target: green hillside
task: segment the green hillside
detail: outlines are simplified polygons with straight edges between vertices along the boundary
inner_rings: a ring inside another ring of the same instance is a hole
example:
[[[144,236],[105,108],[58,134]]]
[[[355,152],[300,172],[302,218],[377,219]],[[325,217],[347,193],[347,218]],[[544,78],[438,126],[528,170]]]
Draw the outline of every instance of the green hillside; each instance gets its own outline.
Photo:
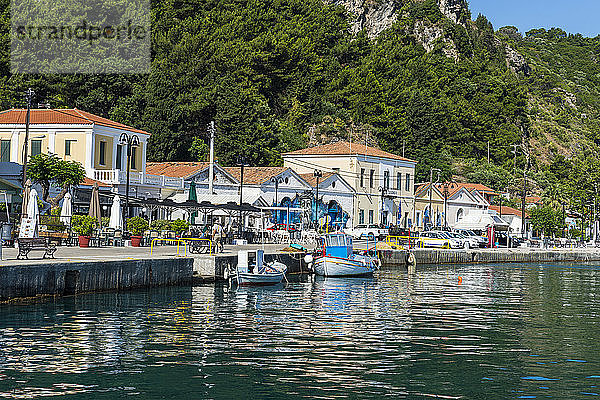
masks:
[[[9,1],[3,0],[2,32],[4,39],[0,54],[0,107],[23,107],[23,91],[32,86],[38,94],[38,101],[50,102],[53,107],[77,107],[153,132],[149,156],[153,160],[179,160],[202,159],[206,156],[206,125],[215,119],[218,129],[216,152],[222,164],[233,164],[242,153],[252,165],[278,165],[280,153],[305,146],[315,137],[323,139],[351,134],[376,138],[382,148],[419,160],[417,180],[427,180],[431,166],[443,168],[446,178],[454,174],[502,189],[516,185],[526,159],[520,150],[515,160],[510,145],[524,143],[531,153],[530,172],[536,192],[560,186],[561,193],[566,193],[580,159],[587,163],[595,156],[599,102],[598,39],[569,36],[558,30],[532,32],[523,39],[514,29],[504,28],[496,32],[483,15],[472,21],[467,8],[461,9],[455,22],[443,13],[435,0],[393,0],[398,20],[374,38],[365,31],[351,34],[352,17],[343,6],[316,0],[168,0],[152,2],[153,44],[152,73],[138,76],[38,75],[9,75]],[[527,66],[517,69],[507,61],[507,45],[526,57]],[[489,144],[491,165],[486,164]],[[367,3],[376,6],[385,0]]]

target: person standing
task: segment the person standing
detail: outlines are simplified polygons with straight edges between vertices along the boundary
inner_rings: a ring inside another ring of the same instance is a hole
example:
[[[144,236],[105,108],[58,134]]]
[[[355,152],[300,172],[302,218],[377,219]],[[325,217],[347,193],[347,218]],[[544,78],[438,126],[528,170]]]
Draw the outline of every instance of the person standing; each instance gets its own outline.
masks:
[[[213,224],[212,231],[212,235],[213,245],[217,253],[218,252],[222,252],[223,250],[223,245],[222,241],[223,237],[223,229],[219,222],[217,221]]]

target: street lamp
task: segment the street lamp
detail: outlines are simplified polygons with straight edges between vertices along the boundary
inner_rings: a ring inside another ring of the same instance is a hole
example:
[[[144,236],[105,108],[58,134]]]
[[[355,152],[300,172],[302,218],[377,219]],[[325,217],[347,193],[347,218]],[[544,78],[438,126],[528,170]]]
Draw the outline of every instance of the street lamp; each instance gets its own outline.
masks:
[[[383,228],[383,221],[384,209],[384,205],[385,195],[387,194],[388,190],[385,186],[379,186],[378,190],[381,192],[381,207],[380,220],[380,224]]]
[[[126,183],[125,203],[124,222],[124,230],[127,230],[127,221],[129,217],[129,197],[130,175],[132,148],[137,147],[141,144],[140,143],[138,136],[134,134],[130,134],[123,132],[120,136],[120,145],[126,146],[127,154]]]
[[[275,185],[275,202],[274,206],[277,207],[279,206],[278,201],[278,188],[279,184],[283,182],[283,179],[275,177],[273,177],[269,180]],[[278,211],[276,208],[275,213],[275,223],[277,226],[278,222]]]
[[[443,184],[444,204],[444,224],[445,228],[448,228],[447,213],[448,215],[447,208],[447,204],[449,192],[448,188],[449,189],[450,188],[454,189],[454,182],[450,182],[446,181]]]
[[[318,227],[318,202],[319,198],[318,194],[319,186],[319,180],[323,175],[322,171],[320,170],[314,170],[313,174],[316,179],[316,189],[315,210],[315,229],[319,228]]]
[[[34,95],[35,97],[35,92],[30,88],[25,92],[25,97],[27,105],[25,131],[25,135],[23,155],[23,161],[22,184],[24,188],[27,178],[26,174],[27,169],[28,145],[29,137],[30,117],[30,113],[31,105]]]
[[[243,191],[244,169],[245,165],[246,167],[245,159],[242,155],[239,158],[239,164],[241,169],[240,174],[240,190],[239,211],[239,236],[240,240],[242,237],[242,228],[243,222],[242,213]]]
[[[437,168],[431,168],[430,172],[430,176],[429,197],[429,211],[428,224],[431,225],[432,213],[432,202],[433,182],[433,175],[434,171],[438,173],[436,184],[439,181],[441,170]],[[430,228],[425,228],[428,229]]]

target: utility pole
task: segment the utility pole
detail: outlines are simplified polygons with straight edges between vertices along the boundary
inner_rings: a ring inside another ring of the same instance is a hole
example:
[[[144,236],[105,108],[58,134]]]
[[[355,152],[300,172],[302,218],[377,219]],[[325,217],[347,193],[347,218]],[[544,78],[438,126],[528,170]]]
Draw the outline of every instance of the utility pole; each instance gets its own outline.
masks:
[[[241,168],[240,179],[240,190],[239,211],[239,237],[241,240],[242,234],[242,228],[243,222],[242,213],[243,191],[244,169],[245,164],[245,160],[243,156],[242,155],[239,159],[239,163]]]
[[[213,120],[209,125],[210,147],[210,155],[209,178],[209,196],[214,194],[213,188],[214,174],[214,148],[215,128],[215,124]]]
[[[431,226],[432,212],[432,203],[433,183],[433,173],[434,171],[438,172],[438,181],[441,170],[437,168],[431,168],[430,173],[430,177],[429,198],[429,210],[428,214],[429,214],[428,222]]]
[[[314,173],[313,173],[316,178],[316,189],[315,210],[315,227],[318,228],[318,208],[319,194],[318,196],[319,190],[319,180],[322,176],[322,171],[320,170],[314,170]]]
[[[526,157],[526,162],[523,169],[523,186],[522,205],[521,209],[522,213],[522,238],[525,239],[526,237],[526,221],[525,214],[526,204],[527,182],[527,169],[529,165],[529,154],[523,146],[523,150]]]
[[[24,188],[27,178],[27,173],[28,151],[29,132],[30,124],[30,113],[31,105],[34,95],[35,97],[35,92],[30,88],[25,92],[25,97],[27,105],[26,118],[26,125],[23,155],[23,169],[22,184]]]

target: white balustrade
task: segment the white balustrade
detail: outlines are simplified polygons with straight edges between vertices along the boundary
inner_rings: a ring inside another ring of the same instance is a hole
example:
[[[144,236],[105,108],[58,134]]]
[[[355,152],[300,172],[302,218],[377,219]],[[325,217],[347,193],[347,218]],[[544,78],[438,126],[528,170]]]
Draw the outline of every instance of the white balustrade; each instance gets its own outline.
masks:
[[[140,172],[130,172],[130,184],[172,188],[177,189],[184,189],[184,179],[182,178],[169,177],[161,175],[156,175],[144,174]],[[127,179],[127,175],[126,171],[115,169],[113,170],[93,170],[92,179],[105,183],[112,184],[125,184]]]

